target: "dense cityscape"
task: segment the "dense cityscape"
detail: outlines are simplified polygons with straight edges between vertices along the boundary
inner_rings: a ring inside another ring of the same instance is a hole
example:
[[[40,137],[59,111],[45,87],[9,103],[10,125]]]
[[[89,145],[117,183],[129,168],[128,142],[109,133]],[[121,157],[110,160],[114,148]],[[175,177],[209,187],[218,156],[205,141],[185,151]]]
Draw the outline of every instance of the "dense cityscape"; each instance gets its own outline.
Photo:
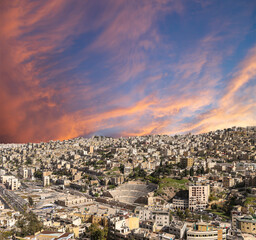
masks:
[[[102,0],[0,0],[0,240],[256,240],[256,30],[256,0]]]
[[[146,239],[185,239],[189,240],[204,239],[255,239],[256,233],[256,127],[234,127],[196,135],[191,134],[170,136],[166,135],[154,135],[120,138],[97,136],[89,138],[76,138],[68,140],[21,144],[0,144],[0,201],[1,199],[0,212],[1,239]]]

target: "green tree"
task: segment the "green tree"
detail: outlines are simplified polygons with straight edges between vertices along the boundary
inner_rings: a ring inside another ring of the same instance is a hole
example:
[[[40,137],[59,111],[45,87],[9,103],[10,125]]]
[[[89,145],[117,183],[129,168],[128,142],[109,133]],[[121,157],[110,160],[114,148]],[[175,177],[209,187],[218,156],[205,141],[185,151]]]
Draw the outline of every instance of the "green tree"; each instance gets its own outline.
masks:
[[[198,168],[196,172],[198,174],[196,175],[201,175],[202,171],[201,173],[201,168]]]
[[[35,170],[34,176],[35,178],[42,179],[43,175],[42,171],[38,170],[36,172]]]
[[[170,223],[173,219],[173,217],[171,212],[170,210],[169,217],[169,218]]]
[[[185,210],[185,216],[186,218],[190,217],[191,214],[189,209],[187,207]]]
[[[120,164],[120,172],[124,174],[124,168],[125,168],[124,164]]]
[[[107,228],[101,229],[98,224],[93,223],[93,225],[92,223],[89,229],[91,237],[91,240],[106,240],[107,238]]]
[[[8,231],[4,230],[5,231],[1,231],[0,234],[0,240],[4,240],[9,238],[7,237],[11,237],[14,233],[12,229],[12,231]]]
[[[31,205],[32,207],[34,203],[32,197],[29,196],[28,199],[30,207]]]
[[[177,216],[181,219],[179,220],[183,220],[185,218],[184,214],[184,210],[183,212],[182,210],[178,208],[177,212]]]
[[[34,233],[39,231],[41,230],[43,226],[41,222],[40,222],[35,214],[31,211],[29,213],[26,213],[16,222],[16,226],[21,229],[19,230],[21,231],[17,232],[17,235],[23,237],[29,235],[34,235]]]
[[[194,168],[192,166],[190,169],[190,176],[194,176]]]
[[[32,160],[31,157],[28,156],[26,160],[25,164],[28,165],[32,164]]]

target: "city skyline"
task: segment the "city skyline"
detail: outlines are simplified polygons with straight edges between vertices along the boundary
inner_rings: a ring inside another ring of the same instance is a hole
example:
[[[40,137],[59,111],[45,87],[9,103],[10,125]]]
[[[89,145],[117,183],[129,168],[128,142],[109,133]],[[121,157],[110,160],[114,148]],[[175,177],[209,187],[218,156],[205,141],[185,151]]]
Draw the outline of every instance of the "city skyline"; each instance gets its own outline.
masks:
[[[236,126],[242,127],[256,125],[256,49],[255,40],[256,34],[255,1],[224,1],[114,1],[69,1],[65,0],[45,1],[0,1],[0,18],[2,23],[0,27],[1,50],[0,107],[1,111],[0,122],[0,143],[21,142],[35,142],[67,139],[82,136],[101,135],[117,137],[122,136],[134,136],[154,134],[199,133]]]

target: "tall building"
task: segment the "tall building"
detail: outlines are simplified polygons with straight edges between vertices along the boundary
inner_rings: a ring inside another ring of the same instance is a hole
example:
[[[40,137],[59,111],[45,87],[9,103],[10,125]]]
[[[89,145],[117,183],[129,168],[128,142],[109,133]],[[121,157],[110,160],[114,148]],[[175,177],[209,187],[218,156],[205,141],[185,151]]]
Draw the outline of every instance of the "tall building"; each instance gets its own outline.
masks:
[[[20,183],[18,179],[13,176],[9,175],[7,176],[6,174],[5,176],[1,176],[1,182],[6,185],[7,188],[11,190],[18,190],[20,186]]]
[[[28,177],[28,169],[24,168],[22,170],[22,175],[23,179],[27,179]]]
[[[20,188],[20,183],[18,179],[16,178],[12,178],[14,179],[11,179],[10,185],[10,189],[13,190],[18,190],[19,186]]]
[[[32,179],[33,181],[34,178],[35,168],[29,168],[28,171],[28,178]]]
[[[48,176],[44,176],[43,179],[43,184],[44,188],[45,186],[49,186],[50,184],[50,177]]]
[[[197,184],[189,186],[189,208],[191,211],[198,210],[202,210],[206,208],[207,208],[209,195],[210,195],[210,186],[208,185],[204,185],[200,183],[197,183]]]
[[[180,162],[183,168],[191,168],[192,167],[194,162],[193,159],[194,158],[187,157],[185,158],[181,158]]]
[[[91,146],[89,148],[89,153],[92,154],[94,153],[94,148],[95,147]]]
[[[223,187],[228,188],[233,187],[235,183],[234,180],[234,178],[229,177],[225,176],[224,178],[223,176]]]

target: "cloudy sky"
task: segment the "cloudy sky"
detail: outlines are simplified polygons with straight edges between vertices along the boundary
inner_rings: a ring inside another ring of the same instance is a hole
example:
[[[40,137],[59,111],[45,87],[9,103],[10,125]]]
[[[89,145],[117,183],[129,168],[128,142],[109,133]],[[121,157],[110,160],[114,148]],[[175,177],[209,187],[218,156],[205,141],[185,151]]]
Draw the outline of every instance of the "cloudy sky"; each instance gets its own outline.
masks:
[[[0,142],[36,142],[72,138],[80,136],[103,135],[116,137],[155,134],[198,133],[235,126],[247,126],[256,125],[256,3],[252,0],[244,1],[222,0],[218,1],[196,0],[173,1],[169,0],[46,0],[42,1],[30,0],[1,0],[0,8]]]

